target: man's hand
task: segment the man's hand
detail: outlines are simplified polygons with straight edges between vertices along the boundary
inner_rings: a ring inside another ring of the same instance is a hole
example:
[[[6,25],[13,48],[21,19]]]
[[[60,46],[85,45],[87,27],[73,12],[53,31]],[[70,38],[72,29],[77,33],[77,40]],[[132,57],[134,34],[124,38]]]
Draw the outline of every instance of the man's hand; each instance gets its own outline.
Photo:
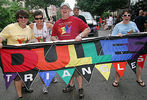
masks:
[[[81,41],[82,39],[82,37],[78,35],[75,39],[75,41]]]

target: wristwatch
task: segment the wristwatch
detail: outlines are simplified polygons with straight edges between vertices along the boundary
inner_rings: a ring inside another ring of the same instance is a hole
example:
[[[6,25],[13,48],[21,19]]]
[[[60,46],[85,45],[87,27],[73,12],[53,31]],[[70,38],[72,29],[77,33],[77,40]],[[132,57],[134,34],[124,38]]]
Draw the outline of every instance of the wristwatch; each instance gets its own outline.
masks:
[[[82,35],[82,34],[77,35],[80,36],[82,38],[83,38]]]

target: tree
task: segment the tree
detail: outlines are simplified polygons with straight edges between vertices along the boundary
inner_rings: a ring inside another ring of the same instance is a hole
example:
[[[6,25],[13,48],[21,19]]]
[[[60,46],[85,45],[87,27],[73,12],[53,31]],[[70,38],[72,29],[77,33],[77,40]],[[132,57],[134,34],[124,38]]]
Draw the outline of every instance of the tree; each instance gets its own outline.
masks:
[[[60,5],[64,0],[26,0],[26,8],[31,8],[29,9],[38,8],[45,8],[51,5],[55,5],[55,6],[59,7]]]
[[[65,0],[26,0],[26,4],[25,2],[26,6],[27,9],[28,7],[29,11],[31,9],[35,9],[33,8],[37,9],[42,8],[45,10],[48,20],[50,19],[47,12],[47,7],[51,6],[49,5],[54,5],[58,7],[60,6],[60,4]]]
[[[101,15],[103,12],[108,11],[114,11],[118,9],[125,8],[126,8],[127,4],[128,4],[128,0],[77,0],[77,4],[82,10],[91,12],[92,14],[97,15]]]
[[[7,25],[11,23],[12,23],[16,22],[15,18],[15,14],[17,10],[24,9],[20,6],[19,5],[17,2],[9,2],[9,0],[1,0],[0,3],[0,31]]]

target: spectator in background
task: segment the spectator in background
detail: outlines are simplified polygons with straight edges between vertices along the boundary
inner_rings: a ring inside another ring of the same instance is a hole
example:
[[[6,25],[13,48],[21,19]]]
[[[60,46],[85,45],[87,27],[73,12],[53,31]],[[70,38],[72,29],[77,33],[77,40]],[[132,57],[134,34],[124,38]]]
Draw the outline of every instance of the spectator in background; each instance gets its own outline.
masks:
[[[27,43],[32,39],[33,39],[34,35],[30,27],[28,26],[27,25],[27,24],[29,20],[29,15],[27,11],[23,10],[20,10],[16,12],[16,21],[18,22],[10,24],[5,27],[0,34],[0,42],[1,42],[6,39],[7,39],[7,44],[10,45],[18,44]],[[34,91],[30,89],[29,90],[24,87],[24,85],[21,80],[19,76],[17,75],[15,79],[14,80],[14,85],[16,89],[18,96],[19,97],[18,100],[22,100],[23,99],[22,96],[22,89],[26,92],[31,93]],[[0,49],[2,47],[1,43],[0,45]]]
[[[139,31],[139,30],[134,22],[130,21],[131,17],[130,11],[128,10],[124,10],[122,15],[122,19],[123,19],[120,23],[116,24],[116,25],[113,30],[112,32],[112,36],[120,36],[121,37],[126,34],[131,34],[135,32],[136,33],[140,32]],[[142,81],[141,76],[141,67],[137,65],[136,72],[137,80],[136,81],[140,86],[144,87],[145,85],[146,84]],[[115,87],[118,87],[119,85],[119,75],[116,71],[116,77],[113,83],[111,84]]]
[[[113,25],[113,19],[112,15],[109,15],[108,22],[107,21],[108,28],[110,32],[109,36],[110,35],[111,36],[112,29]]]
[[[144,25],[145,29],[144,31],[147,32],[147,11],[144,11],[144,15],[145,21]]]
[[[79,10],[81,9],[77,6],[75,6],[73,10],[74,15],[73,16],[80,18],[82,20],[87,24],[85,17],[81,15],[79,15]]]
[[[104,24],[103,22],[104,30],[106,30],[108,29],[108,23],[107,25],[108,21],[108,17],[104,18]]]
[[[81,41],[83,37],[87,37],[90,31],[90,29],[86,23],[80,19],[76,17],[72,16],[70,16],[70,11],[71,11],[70,7],[68,3],[63,2],[60,7],[61,16],[61,20],[60,18],[57,22],[56,21],[53,27],[52,35],[51,39],[53,40],[51,41],[67,40],[74,39],[76,41]],[[79,72],[75,70],[74,74],[71,79],[69,83],[63,90],[64,94],[65,93],[72,91],[74,88],[75,87],[73,78],[76,77],[78,82],[79,93],[79,97],[82,98],[84,97],[83,80],[82,76],[78,73]]]
[[[143,15],[143,13],[144,15],[143,10],[139,10],[139,16],[138,16],[134,19],[134,23],[135,22],[137,26],[140,31],[140,32],[144,32],[144,28],[145,18]]]

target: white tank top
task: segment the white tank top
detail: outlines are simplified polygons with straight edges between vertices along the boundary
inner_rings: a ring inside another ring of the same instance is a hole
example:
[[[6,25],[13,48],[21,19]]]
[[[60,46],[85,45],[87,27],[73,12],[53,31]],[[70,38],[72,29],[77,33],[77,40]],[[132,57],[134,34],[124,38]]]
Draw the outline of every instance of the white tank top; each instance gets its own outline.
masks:
[[[37,29],[36,24],[35,22],[33,26],[33,31],[36,43],[37,42],[44,42],[51,41],[50,37],[51,33],[50,35],[51,29],[47,29],[46,23],[44,22],[43,24],[43,28],[41,30]]]

